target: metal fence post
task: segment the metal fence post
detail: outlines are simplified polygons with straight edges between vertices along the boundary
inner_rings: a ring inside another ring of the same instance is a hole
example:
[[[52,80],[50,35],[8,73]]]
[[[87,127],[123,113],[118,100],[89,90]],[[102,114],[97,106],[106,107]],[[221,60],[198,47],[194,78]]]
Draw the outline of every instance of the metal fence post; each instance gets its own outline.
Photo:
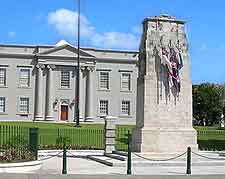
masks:
[[[29,128],[29,147],[31,151],[34,155],[36,160],[38,159],[38,128]]]
[[[127,167],[127,175],[131,175],[131,146],[130,148],[131,136],[129,130],[128,133],[128,152]]]
[[[187,167],[186,174],[191,174],[191,147],[188,147],[187,150]]]
[[[64,144],[63,147],[63,165],[62,174],[67,174],[67,153],[66,144]]]

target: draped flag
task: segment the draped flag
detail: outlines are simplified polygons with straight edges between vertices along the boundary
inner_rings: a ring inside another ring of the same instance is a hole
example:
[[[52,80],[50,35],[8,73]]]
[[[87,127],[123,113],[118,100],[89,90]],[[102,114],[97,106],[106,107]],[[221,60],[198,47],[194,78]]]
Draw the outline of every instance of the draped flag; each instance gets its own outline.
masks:
[[[183,60],[181,52],[176,52],[174,48],[170,48],[169,51],[169,52],[164,48],[162,48],[161,61],[162,64],[166,66],[167,66],[168,72],[168,77],[169,85],[170,87],[174,87],[179,94],[181,86],[180,82],[179,71],[183,66]]]
[[[173,86],[172,77],[173,76],[169,75],[170,74],[172,74],[172,64],[169,59],[169,52],[165,49],[167,48],[162,48],[162,54],[161,63],[167,67],[168,72],[168,76],[169,87],[172,87]]]

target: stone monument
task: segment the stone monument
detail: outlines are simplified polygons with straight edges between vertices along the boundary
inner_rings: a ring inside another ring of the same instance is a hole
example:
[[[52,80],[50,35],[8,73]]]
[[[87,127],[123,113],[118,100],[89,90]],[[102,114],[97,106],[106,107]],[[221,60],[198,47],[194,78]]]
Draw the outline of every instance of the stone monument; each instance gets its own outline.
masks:
[[[190,146],[194,150],[198,149],[196,132],[192,126],[192,83],[190,75],[190,64],[187,39],[184,28],[185,22],[177,19],[168,15],[161,15],[159,16],[146,18],[143,23],[143,33],[141,41],[139,59],[139,73],[137,83],[137,121],[135,130],[133,131],[132,142],[132,148],[134,151],[146,153],[177,153],[186,151],[187,147]]]

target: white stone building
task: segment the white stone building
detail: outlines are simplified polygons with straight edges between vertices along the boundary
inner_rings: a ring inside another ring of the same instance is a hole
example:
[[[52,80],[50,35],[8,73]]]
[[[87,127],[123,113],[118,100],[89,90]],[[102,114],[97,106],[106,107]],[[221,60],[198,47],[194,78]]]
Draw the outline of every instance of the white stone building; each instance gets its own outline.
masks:
[[[77,49],[64,41],[62,41],[55,46],[39,45],[41,46],[23,45],[0,45],[0,120],[21,120],[29,121],[33,120],[42,121],[63,121],[74,122],[75,97],[77,61]],[[135,123],[136,113],[136,85],[137,74],[138,52],[125,51],[105,50],[89,48],[81,48],[80,69],[80,120],[102,120],[101,116],[110,115],[118,117],[121,123]]]
[[[118,117],[119,123],[128,124],[136,124],[136,111],[137,113],[137,140],[141,141],[141,131],[146,129],[148,137],[149,128],[155,127],[154,132],[158,133],[158,128],[166,128],[170,126],[177,128],[181,128],[181,132],[188,131],[191,137],[196,135],[192,127],[192,86],[191,77],[189,72],[190,64],[187,37],[184,29],[185,22],[167,15],[162,15],[144,19],[143,25],[143,32],[140,44],[140,51],[134,51],[105,50],[90,48],[81,48],[80,55],[81,55],[80,82],[80,120],[87,121],[92,120],[99,121],[103,121],[102,116],[108,115]],[[77,49],[64,41],[62,41],[53,46],[0,45],[0,120],[23,120],[46,121],[63,121],[74,122],[75,95],[76,87],[77,53]],[[174,62],[176,67],[183,66],[179,70],[174,68]],[[163,55],[170,60],[163,61]],[[170,52],[170,59],[167,57]],[[175,133],[174,136],[180,136]]]

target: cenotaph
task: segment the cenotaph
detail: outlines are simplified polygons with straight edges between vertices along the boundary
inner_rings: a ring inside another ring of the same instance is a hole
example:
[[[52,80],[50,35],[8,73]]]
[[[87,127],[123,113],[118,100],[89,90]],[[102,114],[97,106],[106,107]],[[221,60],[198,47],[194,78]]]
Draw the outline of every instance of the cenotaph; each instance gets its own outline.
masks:
[[[192,147],[193,150],[197,150],[197,135],[192,126],[192,83],[190,75],[190,61],[189,57],[187,37],[185,33],[185,22],[168,15],[161,15],[158,16],[146,18],[143,23],[143,33],[141,41],[139,59],[139,72],[137,82],[137,106],[136,127],[133,132],[132,141],[132,149],[135,151],[145,153],[177,153],[186,151],[188,146]]]

